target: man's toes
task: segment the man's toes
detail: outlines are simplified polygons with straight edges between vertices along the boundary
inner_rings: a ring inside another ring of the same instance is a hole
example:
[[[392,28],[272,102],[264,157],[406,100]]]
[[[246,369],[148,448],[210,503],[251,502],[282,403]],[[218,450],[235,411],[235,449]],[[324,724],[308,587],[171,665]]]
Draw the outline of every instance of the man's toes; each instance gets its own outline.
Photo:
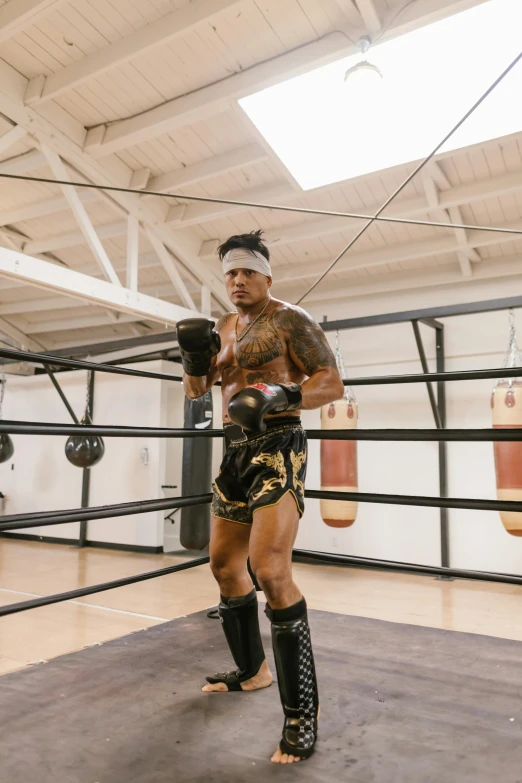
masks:
[[[211,684],[209,683],[202,687],[202,691],[207,693],[216,692],[227,692],[228,688],[225,683],[221,683]]]
[[[271,762],[273,763],[288,764],[300,762],[301,758],[300,757],[287,754],[281,752],[280,748],[278,748],[271,758]]]

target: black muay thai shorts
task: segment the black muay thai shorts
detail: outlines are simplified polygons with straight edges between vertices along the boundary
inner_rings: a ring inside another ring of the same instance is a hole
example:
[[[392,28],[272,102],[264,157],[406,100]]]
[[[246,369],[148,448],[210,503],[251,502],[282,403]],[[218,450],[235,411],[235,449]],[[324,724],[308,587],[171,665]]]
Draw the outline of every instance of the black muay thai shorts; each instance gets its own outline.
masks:
[[[220,469],[213,486],[212,514],[217,517],[242,524],[252,524],[254,511],[275,505],[289,492],[294,496],[300,518],[304,511],[304,489],[307,461],[307,449],[306,436],[298,417],[282,417],[266,421],[267,428],[265,432],[245,437],[241,428],[236,425],[225,425],[225,439],[227,447]]]

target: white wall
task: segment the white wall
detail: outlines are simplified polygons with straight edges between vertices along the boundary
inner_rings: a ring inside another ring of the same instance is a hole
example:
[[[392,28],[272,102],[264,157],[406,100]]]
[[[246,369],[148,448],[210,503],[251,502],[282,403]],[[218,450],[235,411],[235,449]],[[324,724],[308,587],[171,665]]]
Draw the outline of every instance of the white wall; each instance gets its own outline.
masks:
[[[65,437],[51,436],[12,436],[16,451],[12,460],[0,466],[0,489],[6,496],[5,514],[79,507],[81,503],[82,470],[71,465],[64,455]],[[100,463],[91,469],[90,506],[159,498],[163,496],[161,485],[165,482],[166,442],[156,438],[105,438],[105,454]],[[99,425],[158,427],[163,423],[162,399],[163,387],[171,384],[182,395],[180,383],[100,373],[95,376],[94,421]],[[29,377],[9,376],[3,410],[3,418],[29,421],[70,423],[69,415],[47,376],[40,375]],[[164,511],[109,519],[88,521],[88,540],[149,547],[162,547]],[[86,392],[86,373],[81,370],[57,375],[59,382],[79,418],[83,415]],[[34,528],[24,531],[30,534],[78,540],[79,522],[58,526]],[[155,361],[136,365],[139,369],[176,374],[179,370],[172,363]],[[148,465],[140,459],[144,449],[148,449]]]
[[[427,564],[440,564],[439,511],[434,509],[360,503],[357,521],[349,530],[329,529],[320,518],[319,501],[309,500],[296,544],[300,548]],[[105,439],[106,456],[91,472],[91,505],[176,495],[181,489],[181,439]],[[63,452],[65,437],[14,436],[15,458],[0,467],[0,489],[7,497],[6,514],[76,507],[81,503],[81,471],[68,463]],[[183,426],[183,393],[181,384],[101,374],[96,379],[95,423],[179,427]],[[359,489],[366,492],[438,495],[438,452],[436,443],[395,443],[359,442]],[[506,533],[496,512],[450,511],[450,565],[463,568],[522,573],[522,541]],[[412,330],[408,323],[341,332],[341,343],[346,366],[353,376],[417,373],[421,371]],[[508,314],[504,312],[445,318],[447,371],[501,366],[507,342]],[[332,319],[512,296],[518,292],[513,280],[471,286],[445,287],[428,292],[416,291],[306,308],[320,321],[324,312]],[[361,428],[430,428],[434,425],[425,385],[409,385],[356,387]],[[492,444],[450,443],[448,447],[449,495],[457,497],[496,498]],[[68,422],[68,413],[46,377],[9,377],[3,413],[5,419]],[[164,523],[165,512],[89,522],[89,539],[147,546],[167,546],[175,550],[177,529]],[[448,427],[491,427],[490,397],[493,381],[447,383]],[[59,374],[59,380],[79,416],[85,400],[85,373]],[[319,442],[311,440],[307,488],[320,488]],[[27,531],[48,536],[78,538],[78,523]],[[435,346],[433,330],[421,327],[430,365],[434,369]],[[138,367],[179,374],[179,368],[170,362],[151,362]],[[222,450],[221,438],[213,440],[213,475],[217,474]],[[306,428],[320,428],[318,410],[303,413]],[[220,391],[214,390],[214,427],[220,427]],[[142,448],[149,448],[149,466],[140,463]],[[522,344],[522,310],[517,310],[516,319]],[[178,489],[164,494],[162,484],[178,484]]]
[[[439,511],[434,509],[360,503],[358,517],[352,528],[337,530],[326,527],[320,518],[319,501],[309,500],[296,545],[302,548],[429,564],[440,564]],[[438,448],[436,443],[393,443],[359,442],[359,489],[364,492],[438,495]],[[450,510],[450,565],[461,568],[522,573],[522,539],[512,537],[504,529],[497,512]],[[416,373],[421,371],[411,324],[396,324],[341,332],[342,351],[349,374],[359,376]],[[468,370],[501,366],[508,340],[508,312],[493,313],[445,318],[446,370]],[[516,289],[511,281],[425,292],[418,291],[347,301],[346,305],[312,306],[307,308],[319,321],[325,313],[330,320],[516,295],[522,282]],[[364,428],[421,428],[434,426],[425,384],[389,386],[362,386],[354,389],[359,405],[359,427]],[[448,443],[449,496],[494,499],[496,494],[492,443]],[[448,428],[491,428],[490,396],[494,381],[468,381],[446,383]],[[311,441],[307,488],[319,489],[319,443]],[[432,372],[435,368],[434,331],[422,326],[422,332]],[[306,428],[319,427],[318,412],[305,412],[303,418]],[[519,339],[522,345],[522,310],[516,310]],[[329,332],[328,338],[334,346],[335,335]]]

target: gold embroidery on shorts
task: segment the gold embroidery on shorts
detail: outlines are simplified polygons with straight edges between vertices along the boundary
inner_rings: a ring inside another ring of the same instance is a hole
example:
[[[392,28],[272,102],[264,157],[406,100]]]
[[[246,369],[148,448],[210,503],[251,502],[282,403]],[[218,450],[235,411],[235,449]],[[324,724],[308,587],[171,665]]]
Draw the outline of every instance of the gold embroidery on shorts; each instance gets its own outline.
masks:
[[[251,459],[251,464],[264,464],[276,470],[279,476],[274,477],[264,480],[261,490],[251,497],[254,502],[264,495],[272,491],[279,485],[284,488],[287,481],[287,474],[283,456],[280,451],[275,454],[263,453]]]
[[[290,457],[292,465],[293,475],[293,483],[295,490],[300,492],[300,493],[304,494],[304,484],[298,477],[299,472],[301,469],[306,459],[306,451],[303,451],[296,454],[292,451],[290,453]]]
[[[223,494],[215,482],[213,488],[215,492],[219,497],[223,501],[228,504],[243,507],[248,507],[248,504],[240,501],[230,500]]]

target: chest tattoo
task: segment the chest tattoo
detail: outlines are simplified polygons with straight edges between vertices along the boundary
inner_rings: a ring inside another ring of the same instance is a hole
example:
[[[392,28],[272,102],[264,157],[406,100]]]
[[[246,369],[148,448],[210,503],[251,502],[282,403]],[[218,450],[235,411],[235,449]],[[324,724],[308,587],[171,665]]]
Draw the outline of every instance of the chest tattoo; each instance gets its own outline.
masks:
[[[252,327],[248,334],[236,346],[236,353],[238,364],[242,367],[247,369],[260,367],[283,355],[284,351],[284,344],[275,327],[272,313],[266,316],[262,316]]]

